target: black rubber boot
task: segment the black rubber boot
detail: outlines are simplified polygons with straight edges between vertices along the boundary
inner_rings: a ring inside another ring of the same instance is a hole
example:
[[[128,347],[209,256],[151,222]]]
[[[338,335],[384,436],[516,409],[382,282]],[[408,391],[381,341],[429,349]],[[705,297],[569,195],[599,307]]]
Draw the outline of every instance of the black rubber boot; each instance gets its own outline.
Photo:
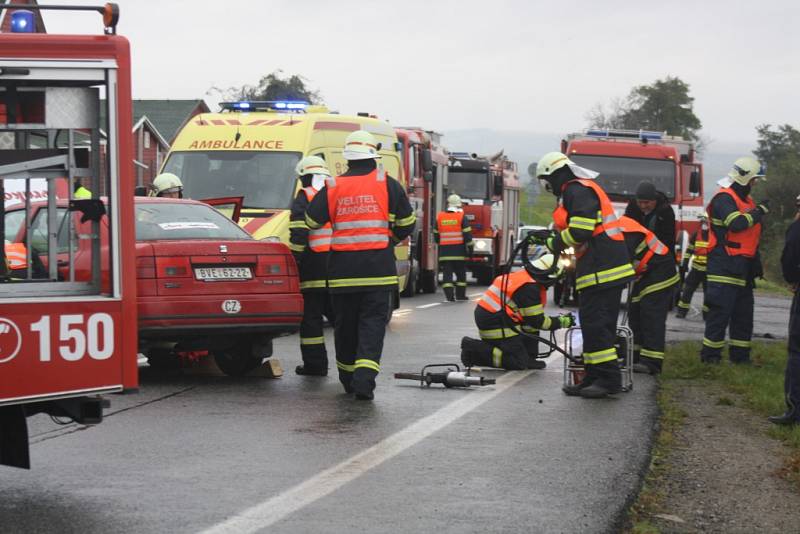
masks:
[[[547,363],[543,360],[531,357],[529,357],[528,364],[528,369],[544,369],[547,367]]]
[[[592,374],[597,377],[589,386],[580,390],[580,397],[593,399],[606,397],[618,393],[622,392],[622,376],[617,361],[611,361],[593,365],[587,367],[593,367]]]
[[[462,286],[458,285],[455,289],[455,296],[456,300],[463,301],[469,300],[466,294],[467,288],[466,286]]]
[[[663,360],[647,357],[640,357],[638,361],[633,366],[634,373],[656,375],[661,373]]]
[[[461,361],[466,367],[477,366],[493,366],[492,355],[493,347],[489,344],[482,340],[468,337],[463,337],[461,341]]]
[[[297,375],[306,376],[327,376],[329,370],[325,369],[316,369],[302,365],[298,365],[295,370]]]
[[[586,374],[585,374],[583,379],[580,383],[571,385],[566,385],[562,387],[562,391],[568,396],[581,396],[581,391],[586,388],[590,386],[594,381],[596,377],[590,373],[590,368],[587,368]]]
[[[446,300],[450,302],[454,302],[455,301],[454,294],[454,288],[452,287],[443,287],[443,289],[445,296]]]

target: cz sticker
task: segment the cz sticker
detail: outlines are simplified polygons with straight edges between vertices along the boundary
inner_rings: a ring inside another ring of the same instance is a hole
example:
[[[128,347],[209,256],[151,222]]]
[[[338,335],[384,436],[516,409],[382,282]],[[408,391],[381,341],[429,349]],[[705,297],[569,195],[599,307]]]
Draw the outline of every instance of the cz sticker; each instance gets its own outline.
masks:
[[[241,310],[241,303],[237,300],[225,300],[222,304],[222,308],[225,313],[232,314],[238,314]]]

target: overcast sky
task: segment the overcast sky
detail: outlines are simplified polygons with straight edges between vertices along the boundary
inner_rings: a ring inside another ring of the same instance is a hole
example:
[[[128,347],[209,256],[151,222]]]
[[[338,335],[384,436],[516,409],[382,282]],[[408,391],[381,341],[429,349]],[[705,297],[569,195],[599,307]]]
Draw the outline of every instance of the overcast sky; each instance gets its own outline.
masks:
[[[585,113],[596,104],[627,95],[631,88],[672,74],[689,83],[704,135],[718,142],[753,142],[758,123],[800,125],[800,2],[793,0],[544,1],[540,0],[424,1],[225,0],[121,0],[119,32],[132,42],[135,98],[207,98],[209,88],[256,83],[259,77],[276,69],[305,76],[310,86],[319,89],[327,105],[342,112],[370,111],[399,125],[415,125],[438,130],[488,128],[562,134],[586,127]],[[44,15],[49,33],[94,32],[100,27],[99,15],[49,12]],[[40,4],[101,4],[102,0],[41,0]]]

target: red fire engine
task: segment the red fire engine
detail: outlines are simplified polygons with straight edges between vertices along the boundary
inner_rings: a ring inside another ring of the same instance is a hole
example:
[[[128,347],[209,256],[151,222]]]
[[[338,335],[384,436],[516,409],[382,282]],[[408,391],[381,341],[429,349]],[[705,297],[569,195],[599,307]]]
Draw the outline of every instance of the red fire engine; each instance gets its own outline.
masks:
[[[467,261],[467,268],[483,286],[490,284],[502,265],[506,264],[513,250],[519,224],[519,205],[520,185],[516,163],[510,160],[501,152],[487,158],[473,154],[457,152],[451,153],[446,186],[446,194],[458,194],[464,203],[465,214],[470,223],[475,244],[472,257]]]
[[[618,213],[624,212],[627,202],[632,198],[639,183],[644,180],[652,182],[669,200],[676,215],[676,242],[680,250],[684,250],[688,239],[699,227],[699,216],[703,211],[703,166],[696,158],[695,146],[692,142],[676,136],[670,136],[665,133],[639,130],[620,130],[597,129],[568,135],[562,142],[561,150],[577,164],[600,173],[597,179],[612,200]]]
[[[395,131],[402,149],[402,167],[408,183],[408,195],[417,216],[415,232],[411,238],[411,273],[403,297],[413,296],[416,292],[431,293],[436,292],[438,258],[436,245],[433,236],[437,213],[441,210],[444,202],[443,187],[447,179],[448,163],[447,151],[440,144],[441,134],[419,128],[396,128]]]
[[[114,34],[119,10],[113,3],[100,7],[79,6],[73,9],[102,12],[106,35],[50,35],[38,33],[0,33],[0,191],[5,199],[0,224],[6,240],[0,261],[0,463],[25,468],[30,467],[26,417],[40,413],[84,424],[100,423],[106,401],[99,395],[134,390],[138,384],[137,355],[135,246],[133,200],[133,161],[130,52],[128,40]],[[26,9],[43,9],[47,6],[27,6],[11,14],[13,30],[36,29],[34,13]],[[76,277],[73,261],[78,246],[92,250],[90,277]],[[48,206],[32,215],[32,190],[44,187]],[[25,209],[5,212],[20,197],[4,195],[5,188],[22,192]],[[109,246],[100,248],[100,224],[108,225]],[[90,222],[90,231],[76,231],[75,220]],[[8,242],[10,236],[20,234],[21,227],[26,238],[22,243]],[[60,202],[58,197],[75,191],[79,198]]]

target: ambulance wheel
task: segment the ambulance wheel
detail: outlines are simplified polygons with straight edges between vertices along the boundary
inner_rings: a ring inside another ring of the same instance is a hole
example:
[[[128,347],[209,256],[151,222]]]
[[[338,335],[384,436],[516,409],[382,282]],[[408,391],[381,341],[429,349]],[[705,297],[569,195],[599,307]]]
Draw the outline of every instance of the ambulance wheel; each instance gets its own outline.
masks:
[[[238,343],[232,347],[222,350],[217,350],[213,351],[214,360],[221,371],[226,375],[235,377],[242,376],[257,368],[262,363],[263,359],[261,356],[253,356],[252,344],[249,340]]]
[[[420,278],[420,284],[422,292],[428,294],[434,294],[437,290],[437,286],[436,271],[432,270],[422,270]]]

